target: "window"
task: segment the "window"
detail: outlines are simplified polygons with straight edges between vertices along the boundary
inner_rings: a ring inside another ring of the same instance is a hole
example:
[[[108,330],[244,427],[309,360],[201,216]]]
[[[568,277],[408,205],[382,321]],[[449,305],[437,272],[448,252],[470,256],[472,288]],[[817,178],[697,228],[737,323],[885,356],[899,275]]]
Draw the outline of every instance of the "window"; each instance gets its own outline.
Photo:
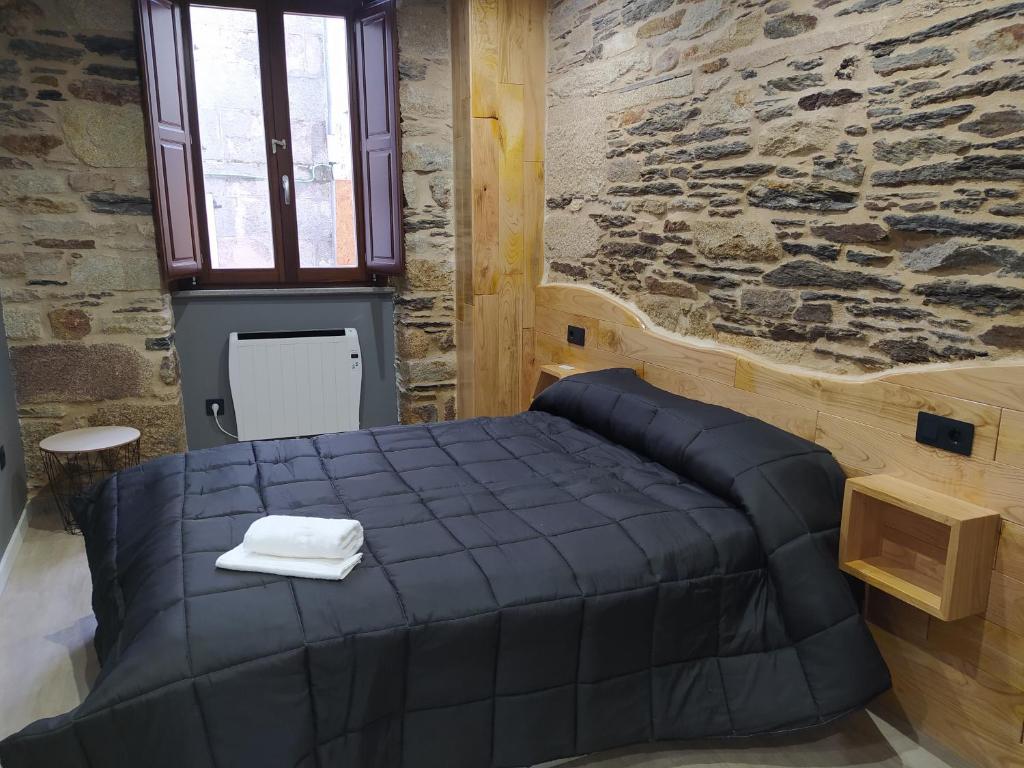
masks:
[[[402,254],[394,0],[138,0],[155,216],[160,250],[168,280],[194,277],[201,285],[290,285],[364,281],[372,274],[401,272]]]

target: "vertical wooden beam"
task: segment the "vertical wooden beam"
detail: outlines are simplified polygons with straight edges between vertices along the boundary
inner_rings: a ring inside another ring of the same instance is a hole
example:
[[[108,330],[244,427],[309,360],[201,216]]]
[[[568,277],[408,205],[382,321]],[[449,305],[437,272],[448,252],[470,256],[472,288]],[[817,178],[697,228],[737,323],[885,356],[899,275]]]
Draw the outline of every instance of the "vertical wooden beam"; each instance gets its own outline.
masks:
[[[540,279],[543,245],[543,136],[546,77],[546,0],[451,0],[455,158],[458,407],[459,417],[513,414],[528,405],[525,363],[532,359],[533,285]]]

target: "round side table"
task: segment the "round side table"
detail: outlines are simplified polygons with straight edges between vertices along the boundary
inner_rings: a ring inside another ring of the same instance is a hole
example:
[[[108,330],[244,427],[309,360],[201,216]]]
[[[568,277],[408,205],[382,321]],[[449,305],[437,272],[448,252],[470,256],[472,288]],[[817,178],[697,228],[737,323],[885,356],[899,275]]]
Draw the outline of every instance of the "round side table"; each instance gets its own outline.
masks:
[[[65,529],[69,533],[79,532],[72,508],[74,499],[116,471],[138,464],[140,459],[139,444],[141,433],[137,428],[118,426],[106,426],[78,429],[56,434],[42,440],[39,445],[54,499]]]

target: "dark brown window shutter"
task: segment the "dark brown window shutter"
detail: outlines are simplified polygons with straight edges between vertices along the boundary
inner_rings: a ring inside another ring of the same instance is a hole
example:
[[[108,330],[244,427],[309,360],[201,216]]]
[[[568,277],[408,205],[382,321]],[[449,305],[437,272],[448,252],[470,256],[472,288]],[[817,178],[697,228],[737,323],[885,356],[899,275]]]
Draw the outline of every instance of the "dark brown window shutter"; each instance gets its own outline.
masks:
[[[169,0],[138,0],[140,48],[150,155],[152,196],[159,248],[167,280],[197,275],[201,267],[201,243],[197,212],[196,189],[190,135],[182,9],[180,3]]]
[[[389,274],[399,273],[404,269],[400,166],[400,128],[398,123],[397,52],[394,0],[366,1],[354,24],[356,75],[358,94],[364,236],[366,264],[370,271]]]

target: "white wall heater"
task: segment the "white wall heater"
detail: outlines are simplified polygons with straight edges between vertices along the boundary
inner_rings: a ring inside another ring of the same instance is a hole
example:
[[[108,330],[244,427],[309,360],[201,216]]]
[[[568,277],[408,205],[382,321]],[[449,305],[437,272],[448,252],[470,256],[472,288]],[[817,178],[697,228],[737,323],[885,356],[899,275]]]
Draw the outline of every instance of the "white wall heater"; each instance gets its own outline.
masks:
[[[362,370],[359,340],[355,328],[332,330],[231,333],[229,345],[229,379],[238,431],[240,441],[301,436],[359,429]]]

